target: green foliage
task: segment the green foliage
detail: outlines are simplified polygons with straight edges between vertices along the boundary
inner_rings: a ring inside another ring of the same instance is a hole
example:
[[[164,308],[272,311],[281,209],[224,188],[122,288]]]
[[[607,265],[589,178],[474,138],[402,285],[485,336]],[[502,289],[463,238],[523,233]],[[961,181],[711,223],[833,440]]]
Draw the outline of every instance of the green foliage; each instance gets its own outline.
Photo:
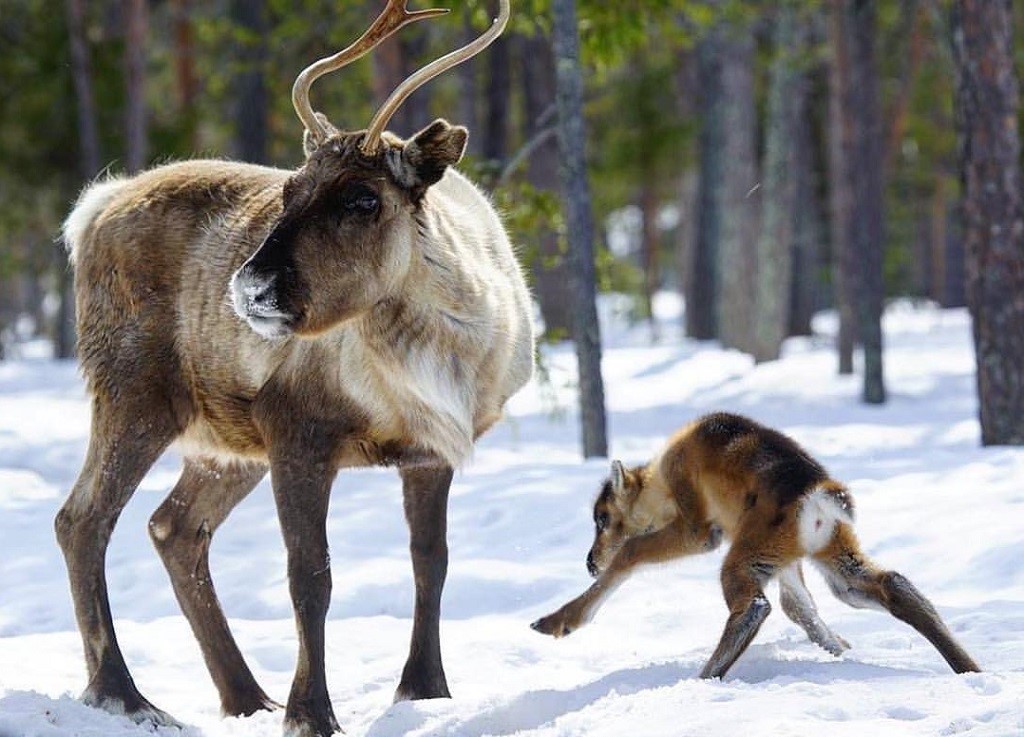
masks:
[[[622,0],[578,0],[593,205],[599,225],[612,212],[636,201],[641,184],[653,185],[662,204],[674,201],[680,174],[696,165],[699,121],[697,93],[680,73],[694,63],[694,48],[712,29],[725,33],[741,25],[753,27],[758,39],[756,90],[761,120],[768,69],[777,50],[771,44],[771,25],[781,2],[792,4],[813,21],[819,32],[813,50],[795,61],[815,79],[811,116],[817,131],[819,178],[827,183],[825,136],[827,93],[822,67],[830,52],[823,30],[829,4],[819,0]],[[150,2],[146,87],[151,161],[200,155],[229,156],[235,131],[233,104],[241,49],[264,43],[271,161],[291,168],[301,161],[301,126],[291,106],[290,89],[296,74],[308,64],[349,44],[364,30],[372,15],[372,4],[320,0],[266,0],[267,35],[261,40],[232,21],[229,0],[191,3],[197,95],[190,108],[178,97],[172,3]],[[51,243],[83,180],[77,138],[77,114],[63,4],[45,0],[3,0],[0,44],[0,275],[55,263]],[[947,213],[959,194],[952,103],[954,76],[946,41],[949,0],[879,3],[878,47],[884,114],[888,122],[901,95],[913,37],[924,46],[911,82],[902,136],[897,140],[886,180],[886,272],[889,294],[920,292],[920,250],[928,229]],[[124,41],[117,4],[114,0],[88,1],[87,34],[103,164],[120,170],[124,154]],[[537,243],[544,232],[565,235],[559,197],[526,185],[524,167],[492,194],[530,271],[541,265]],[[365,127],[374,109],[371,61],[368,57],[316,83],[310,98],[339,127]],[[423,54],[431,57],[463,42],[465,14],[479,31],[491,23],[493,0],[464,0],[449,17],[402,32],[426,34]],[[606,249],[598,247],[599,288],[638,293],[642,280],[636,264],[618,262]],[[514,0],[509,37],[549,30],[551,0]],[[430,83],[434,113],[456,119],[464,92],[452,72]],[[520,64],[513,51],[512,151],[526,143],[519,82]],[[462,168],[492,188],[503,164],[466,161]],[[487,63],[472,62],[485,90]],[[919,14],[917,36],[910,32],[910,8]],[[1024,33],[1024,13],[1016,13],[1017,35]]]

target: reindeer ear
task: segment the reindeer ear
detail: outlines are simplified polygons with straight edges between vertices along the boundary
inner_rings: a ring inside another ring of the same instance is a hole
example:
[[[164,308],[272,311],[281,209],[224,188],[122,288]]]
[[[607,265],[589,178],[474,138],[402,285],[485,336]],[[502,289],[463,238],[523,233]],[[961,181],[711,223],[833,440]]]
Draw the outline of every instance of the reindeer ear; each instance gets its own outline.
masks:
[[[453,126],[443,119],[438,119],[415,135],[401,148],[390,149],[387,158],[388,164],[397,181],[402,185],[420,195],[428,188],[441,179],[447,167],[456,163],[460,160],[464,152],[468,135],[468,131],[463,126]]]
[[[322,137],[317,133],[312,133],[307,128],[304,132],[303,137],[303,147],[307,160],[327,138],[338,133],[338,129],[334,127],[323,113],[315,112],[315,116],[325,131],[325,135]]]
[[[626,491],[626,473],[623,465],[619,460],[614,460],[611,465],[610,477],[613,494],[617,497],[622,496]]]

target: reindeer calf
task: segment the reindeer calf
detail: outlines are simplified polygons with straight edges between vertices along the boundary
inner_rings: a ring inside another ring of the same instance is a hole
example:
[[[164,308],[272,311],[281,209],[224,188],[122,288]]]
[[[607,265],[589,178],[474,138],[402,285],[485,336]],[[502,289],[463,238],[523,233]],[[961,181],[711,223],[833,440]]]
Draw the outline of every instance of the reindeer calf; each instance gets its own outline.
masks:
[[[617,460],[594,505],[595,540],[586,560],[589,572],[598,579],[585,593],[532,624],[533,629],[559,638],[588,623],[607,596],[640,564],[661,562],[714,549],[725,535],[732,543],[720,575],[729,614],[721,640],[700,674],[704,678],[723,677],[753,639],[771,609],[763,591],[767,581],[778,576],[783,610],[814,642],[836,656],[850,647],[821,620],[802,576],[801,559],[808,556],[822,572],[836,597],[853,607],[878,607],[910,625],[932,643],[956,673],[980,670],[978,666],[953,637],[930,602],[901,574],[878,567],[861,551],[853,531],[853,503],[848,491],[790,438],[738,415],[721,413],[705,416],[680,430],[648,465],[626,470]]]

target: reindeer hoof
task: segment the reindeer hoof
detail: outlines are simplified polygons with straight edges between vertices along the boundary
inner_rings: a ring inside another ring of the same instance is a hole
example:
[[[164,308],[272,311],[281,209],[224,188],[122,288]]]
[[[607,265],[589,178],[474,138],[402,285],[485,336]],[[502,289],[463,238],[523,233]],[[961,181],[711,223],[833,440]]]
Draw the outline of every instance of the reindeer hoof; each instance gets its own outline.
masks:
[[[80,699],[85,705],[105,711],[111,714],[126,716],[135,723],[141,725],[152,725],[152,727],[173,727],[184,730],[184,725],[167,713],[153,705],[146,699],[136,692],[127,696],[103,695],[87,689]]]

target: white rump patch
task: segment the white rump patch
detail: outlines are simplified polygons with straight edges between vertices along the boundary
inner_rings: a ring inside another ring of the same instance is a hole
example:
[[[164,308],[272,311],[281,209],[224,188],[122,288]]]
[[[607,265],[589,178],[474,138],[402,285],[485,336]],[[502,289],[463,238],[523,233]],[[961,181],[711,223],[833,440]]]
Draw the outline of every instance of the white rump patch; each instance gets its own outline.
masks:
[[[82,242],[86,231],[96,218],[107,206],[121,188],[126,180],[119,178],[110,178],[102,181],[97,181],[85,188],[80,195],[74,207],[64,222],[62,230],[64,242],[73,264],[76,260],[77,252]]]
[[[852,524],[852,518],[839,499],[828,489],[817,487],[804,498],[798,518],[798,541],[807,555],[819,552],[831,541],[837,522]]]

